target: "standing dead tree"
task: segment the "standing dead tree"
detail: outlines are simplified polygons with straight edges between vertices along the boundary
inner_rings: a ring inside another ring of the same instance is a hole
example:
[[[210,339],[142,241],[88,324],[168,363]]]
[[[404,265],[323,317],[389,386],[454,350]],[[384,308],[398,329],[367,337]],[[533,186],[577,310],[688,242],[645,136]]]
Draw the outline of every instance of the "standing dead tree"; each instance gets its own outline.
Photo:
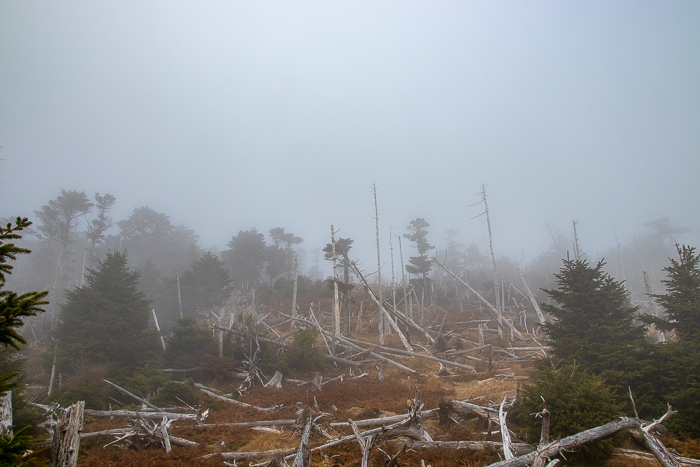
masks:
[[[60,409],[58,412],[58,419],[54,426],[52,446],[50,456],[50,467],[75,467],[77,464],[80,442],[80,432],[83,426],[83,416],[85,401],[80,401],[75,403],[66,409]]]

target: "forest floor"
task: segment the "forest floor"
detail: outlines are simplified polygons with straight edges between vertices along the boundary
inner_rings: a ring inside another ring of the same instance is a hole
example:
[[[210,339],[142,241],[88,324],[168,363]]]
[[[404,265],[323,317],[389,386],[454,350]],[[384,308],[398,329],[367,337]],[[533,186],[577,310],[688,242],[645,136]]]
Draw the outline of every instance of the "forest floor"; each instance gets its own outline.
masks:
[[[210,410],[206,425],[266,420],[299,419],[302,408],[313,407],[326,414],[318,423],[330,436],[336,437],[353,434],[349,427],[332,427],[330,423],[406,414],[416,393],[423,403],[425,410],[438,408],[440,401],[459,400],[485,406],[498,405],[506,396],[513,397],[531,368],[533,358],[516,360],[484,350],[469,355],[481,360],[458,357],[453,360],[476,367],[476,372],[449,367],[451,375],[442,372],[439,363],[413,357],[390,357],[423,374],[418,376],[388,365],[381,368],[375,363],[367,363],[351,372],[350,367],[327,363],[322,374],[324,382],[342,374],[342,380],[329,381],[319,390],[314,390],[312,383],[316,373],[295,373],[290,377],[310,382],[300,385],[285,380],[282,389],[255,386],[247,391],[241,401],[259,407],[280,407],[271,413],[236,406],[203,395],[201,410]],[[226,465],[219,453],[296,449],[299,445],[302,427],[297,424],[262,428],[249,428],[225,426],[203,428],[192,420],[176,420],[170,428],[169,434],[199,443],[197,448],[176,446],[167,455],[162,446],[152,445],[145,449],[121,448],[116,445],[104,446],[115,440],[114,435],[82,439],[78,466],[161,466],[165,467]],[[473,451],[432,448],[425,450],[409,450],[398,459],[399,465],[443,467],[452,466],[482,466],[501,460],[497,451]],[[434,441],[501,441],[497,426],[489,436],[487,422],[476,416],[470,419],[458,417],[444,424],[436,417],[423,418],[424,426]],[[362,455],[358,442],[353,441],[313,453],[312,464],[322,466],[359,466]],[[385,466],[389,456],[398,452],[408,440],[403,439],[379,442],[370,455],[369,466]],[[127,419],[85,416],[84,433],[128,426]],[[604,464],[609,467],[643,467],[660,465],[656,460],[615,455]],[[700,457],[700,441],[685,442],[665,436],[664,442],[688,457]],[[241,380],[209,381],[208,385],[228,394],[234,392]],[[473,329],[464,329],[458,337],[473,343],[479,339]],[[486,334],[485,342],[502,347],[508,347],[495,333]],[[310,447],[322,445],[327,439],[315,430],[310,439]],[[259,464],[267,459],[259,458],[227,463],[244,466]],[[353,335],[356,339],[377,342],[376,330],[373,335],[367,332]],[[402,348],[398,336],[387,336],[387,346]],[[630,436],[624,443],[623,448],[643,450]],[[45,449],[34,454],[41,463],[48,457]],[[317,345],[323,349],[324,345],[319,335]],[[452,330],[460,327],[455,323],[449,323]],[[451,342],[457,339],[455,332]]]

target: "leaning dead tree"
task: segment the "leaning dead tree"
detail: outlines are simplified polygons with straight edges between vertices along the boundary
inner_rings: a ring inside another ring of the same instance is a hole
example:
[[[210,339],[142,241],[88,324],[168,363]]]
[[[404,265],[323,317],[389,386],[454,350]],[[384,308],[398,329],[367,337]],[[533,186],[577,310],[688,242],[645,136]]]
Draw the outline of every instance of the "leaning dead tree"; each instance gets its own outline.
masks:
[[[520,340],[524,340],[522,333],[514,327],[514,325],[508,320],[499,319],[499,310],[495,307],[482,296],[472,287],[469,284],[439,261],[433,257],[433,260],[437,265],[443,269],[464,286],[481,301],[492,314],[489,318],[496,323],[500,330],[502,331],[504,327],[507,328],[508,332],[512,334]]]
[[[350,266],[353,270],[353,272],[358,278],[367,291],[371,298],[379,308],[380,313],[396,332],[407,351],[413,352],[413,349],[402,332],[401,331],[396,323],[384,307],[382,300],[381,284],[379,287],[379,296],[375,295],[354,262],[350,262]],[[384,345],[384,340],[380,333],[380,345]]]

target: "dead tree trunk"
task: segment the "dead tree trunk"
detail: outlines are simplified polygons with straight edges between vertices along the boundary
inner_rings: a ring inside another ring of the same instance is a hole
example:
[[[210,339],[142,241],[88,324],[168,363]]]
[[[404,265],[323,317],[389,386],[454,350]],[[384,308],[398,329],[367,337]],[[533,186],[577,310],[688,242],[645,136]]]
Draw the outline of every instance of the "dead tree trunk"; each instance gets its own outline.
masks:
[[[298,278],[298,258],[295,253],[294,264],[294,268],[295,266],[294,273],[293,293],[292,300],[292,309],[291,313],[292,317],[296,318],[297,314],[297,300]],[[296,327],[296,321],[292,320],[292,327]]]
[[[358,269],[354,262],[350,262],[351,266],[354,272],[367,291],[370,296],[379,308],[381,316],[386,316],[386,319],[392,327],[397,333],[407,351],[413,352],[413,349],[397,325],[386,310],[383,305],[381,297],[382,296],[381,287],[379,289],[379,298],[375,295]],[[384,345],[383,337],[380,333],[380,345]]]
[[[379,234],[378,210],[377,199],[376,184],[372,184],[372,191],[374,199],[375,211],[376,240],[377,252],[377,260],[378,268],[377,272],[378,290],[379,297],[378,304],[380,310],[378,323],[379,333],[379,343],[384,346],[385,322],[384,314],[382,313],[383,307],[381,273],[380,247]]]
[[[335,356],[336,352],[336,340],[337,336],[340,332],[340,321],[339,298],[337,263],[335,233],[333,225],[331,225],[332,264],[333,266],[333,288],[334,292],[333,309],[333,336],[332,355]]]
[[[309,467],[311,464],[311,460],[312,456],[309,444],[309,440],[312,424],[312,416],[311,409],[306,409],[304,415],[306,415],[306,423],[299,446],[296,452],[296,456],[292,465],[292,467]]]
[[[451,275],[463,285],[471,292],[485,305],[488,310],[492,312],[492,320],[494,320],[499,327],[499,329],[502,333],[504,327],[516,337],[521,340],[524,340],[522,333],[518,330],[514,328],[511,322],[507,320],[498,320],[499,314],[497,309],[465,281],[440,262],[433,258],[433,261],[437,263],[442,268]]]
[[[540,322],[540,324],[546,324],[546,318],[543,313],[539,306],[527,282],[519,267],[518,269],[518,273],[523,283],[527,293],[528,297],[534,308],[536,312]]]
[[[160,329],[158,319],[155,311],[152,307],[151,311],[153,318],[155,327],[158,333],[160,341],[163,351],[167,350],[166,349],[166,345]]]
[[[13,436],[13,432],[12,425],[13,421],[12,402],[12,391],[7,391],[7,392],[3,399],[2,406],[0,409],[0,437],[7,435],[12,438]]]
[[[67,409],[59,411],[59,419],[54,427],[52,447],[50,457],[50,467],[75,467],[77,464],[80,441],[80,432],[82,429],[83,421],[84,401],[80,401],[75,403]]]
[[[567,450],[598,439],[603,438],[623,429],[634,428],[639,428],[641,424],[638,419],[624,417],[599,427],[593,428],[548,444],[547,446],[534,452],[521,456],[491,464],[490,467],[528,467],[535,459],[539,455],[550,458],[556,455],[561,451]]]

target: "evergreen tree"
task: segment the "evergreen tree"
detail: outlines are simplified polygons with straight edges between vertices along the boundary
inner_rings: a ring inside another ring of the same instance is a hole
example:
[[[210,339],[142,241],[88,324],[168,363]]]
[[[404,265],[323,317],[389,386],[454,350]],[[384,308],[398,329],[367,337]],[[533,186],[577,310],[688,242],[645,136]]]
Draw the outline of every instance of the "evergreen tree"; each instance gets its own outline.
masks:
[[[635,378],[640,377],[642,370],[642,349],[644,345],[644,329],[634,323],[637,307],[630,305],[625,287],[602,270],[604,263],[600,262],[593,268],[584,260],[566,260],[560,272],[555,274],[558,284],[558,290],[545,290],[546,294],[557,303],[544,305],[544,309],[554,318],[554,322],[545,327],[553,349],[554,357],[568,364],[575,364],[583,370],[602,377],[622,397]]]
[[[406,265],[406,271],[415,275],[421,276],[422,280],[422,286],[425,293],[429,282],[427,276],[431,269],[432,265],[431,259],[427,256],[427,252],[435,247],[430,245],[427,240],[427,228],[431,225],[422,218],[417,218],[409,223],[411,224],[407,228],[410,233],[404,234],[404,237],[415,243],[419,256],[414,256],[409,258],[409,264]]]
[[[193,314],[197,311],[201,310],[208,311],[222,306],[228,294],[228,286],[231,281],[229,274],[223,262],[216,255],[208,251],[203,254],[201,258],[192,262],[192,269],[187,271],[183,275],[181,282],[183,292],[183,299],[188,305],[189,313]]]
[[[127,268],[127,253],[109,252],[104,261],[98,261],[98,267],[94,270],[90,269],[86,279],[86,285],[68,292],[66,302],[61,308],[60,321],[55,330],[57,363],[62,372],[66,372],[77,359],[89,360],[94,363],[109,363],[109,374],[118,378],[132,373],[135,368],[142,365],[145,361],[158,355],[158,343],[156,334],[149,329],[150,320],[149,303],[142,292],[137,289],[139,274]]]
[[[6,276],[12,273],[13,266],[7,261],[15,261],[18,254],[29,254],[30,250],[18,247],[13,243],[8,241],[21,239],[21,231],[28,228],[32,224],[27,219],[17,217],[14,227],[10,222],[0,228],[0,343],[2,347],[0,367],[8,373],[0,374],[0,397],[4,396],[6,392],[16,386],[15,379],[22,368],[21,362],[14,359],[13,353],[7,350],[19,350],[21,344],[26,344],[26,341],[16,330],[23,325],[23,319],[44,311],[43,306],[49,303],[45,300],[47,292],[30,292],[19,294],[5,288]],[[16,465],[21,460],[21,456],[32,446],[33,440],[26,434],[27,426],[16,432],[14,436],[5,435],[0,438],[0,465]],[[16,410],[24,405],[24,401],[15,394],[12,399]],[[16,416],[15,423],[19,422],[20,418]]]
[[[663,319],[649,317],[646,321],[652,322],[665,330],[675,330],[678,340],[682,342],[687,342],[691,341],[700,342],[700,254],[696,254],[694,247],[675,245],[679,257],[678,261],[670,257],[671,265],[663,269],[667,272],[667,279],[662,281],[666,287],[666,295],[652,295],[665,310],[667,318]]]
[[[676,245],[678,260],[670,258],[671,265],[663,269],[667,272],[667,278],[663,281],[666,287],[666,295],[653,295],[666,311],[666,318],[645,317],[645,321],[652,322],[666,330],[675,330],[677,340],[670,341],[665,345],[659,346],[655,354],[657,366],[652,380],[656,382],[655,395],[657,399],[664,402],[668,401],[679,413],[669,421],[669,426],[678,431],[694,435],[700,434],[700,254],[696,254],[693,247]]]
[[[230,267],[232,272],[232,278],[236,287],[241,287],[245,284],[251,287],[256,286],[262,279],[262,274],[265,263],[265,244],[264,235],[254,228],[247,231],[239,231],[237,235],[230,240],[228,244],[229,250],[222,252],[222,257]]]
[[[538,443],[541,432],[542,418],[534,416],[546,407],[550,415],[550,438],[554,439],[573,435],[582,431],[607,423],[624,414],[620,406],[615,400],[609,388],[600,377],[587,373],[575,365],[564,365],[559,368],[553,368],[549,361],[541,360],[527,385],[523,389],[522,394],[514,410],[515,419],[524,429],[529,442]],[[597,461],[609,456],[614,446],[610,438],[578,447],[571,457],[567,453],[567,460],[584,459],[590,461]]]

